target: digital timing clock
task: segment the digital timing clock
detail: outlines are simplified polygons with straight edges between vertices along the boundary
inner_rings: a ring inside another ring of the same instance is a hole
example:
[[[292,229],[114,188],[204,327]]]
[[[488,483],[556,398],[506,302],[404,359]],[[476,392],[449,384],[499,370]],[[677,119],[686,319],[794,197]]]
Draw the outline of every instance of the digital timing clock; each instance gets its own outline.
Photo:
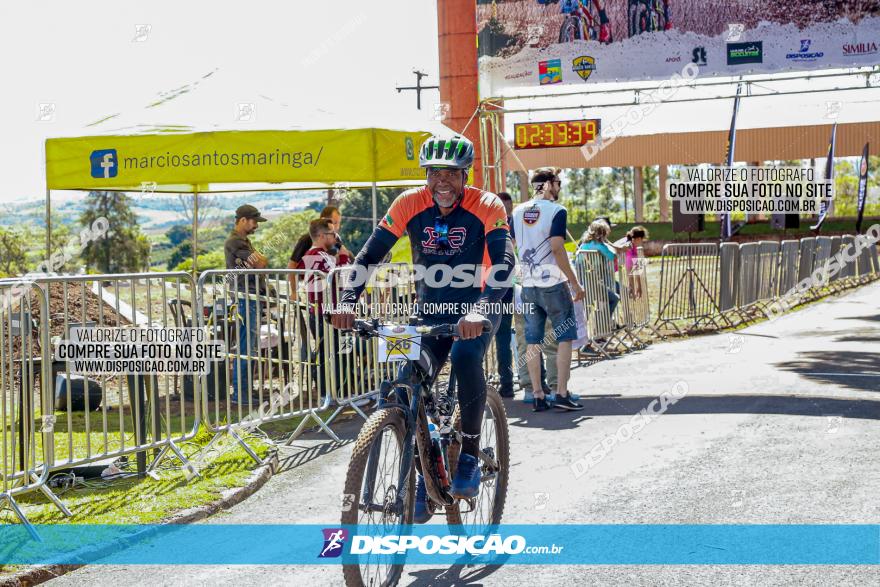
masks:
[[[593,142],[600,136],[600,119],[595,119],[574,121],[514,123],[515,139],[514,144],[515,148],[521,149],[578,146]]]

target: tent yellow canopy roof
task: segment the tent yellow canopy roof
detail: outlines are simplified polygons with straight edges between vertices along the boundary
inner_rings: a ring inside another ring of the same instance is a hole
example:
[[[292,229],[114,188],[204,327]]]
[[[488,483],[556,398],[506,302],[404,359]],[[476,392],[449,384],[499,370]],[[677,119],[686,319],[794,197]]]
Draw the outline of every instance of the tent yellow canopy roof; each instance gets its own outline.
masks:
[[[46,176],[48,189],[140,191],[147,185],[156,191],[207,192],[231,184],[259,184],[277,187],[281,184],[326,184],[343,181],[364,183],[423,180],[423,173],[418,164],[418,148],[434,129],[414,130],[396,130],[384,128],[354,128],[319,130],[222,130],[206,132],[155,132],[148,134],[116,135],[115,134],[46,139]]]

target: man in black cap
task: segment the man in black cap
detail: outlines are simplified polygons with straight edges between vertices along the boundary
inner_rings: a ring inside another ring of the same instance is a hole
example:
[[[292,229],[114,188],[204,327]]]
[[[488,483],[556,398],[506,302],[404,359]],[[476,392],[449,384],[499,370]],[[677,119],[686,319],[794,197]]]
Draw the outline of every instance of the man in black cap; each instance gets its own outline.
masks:
[[[239,392],[242,377],[246,378],[245,389],[249,392],[251,388],[250,350],[256,346],[258,333],[259,307],[258,299],[259,289],[257,276],[252,275],[248,276],[243,273],[249,269],[262,269],[268,266],[268,259],[256,250],[248,237],[258,230],[259,223],[267,221],[254,206],[246,204],[237,208],[234,228],[225,242],[224,250],[227,269],[240,272],[235,278],[233,288],[237,299],[239,324],[237,344],[239,357],[233,364],[232,382],[233,392],[231,399],[234,403],[241,401]]]

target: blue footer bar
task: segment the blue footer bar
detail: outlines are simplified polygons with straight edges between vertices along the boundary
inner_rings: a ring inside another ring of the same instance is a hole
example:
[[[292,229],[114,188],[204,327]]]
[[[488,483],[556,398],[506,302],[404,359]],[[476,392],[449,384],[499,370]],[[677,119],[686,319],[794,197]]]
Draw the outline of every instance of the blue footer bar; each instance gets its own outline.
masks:
[[[371,526],[295,525],[210,525],[179,526],[93,525],[48,525],[34,527],[41,540],[36,542],[22,525],[0,525],[0,564],[376,564],[384,561],[410,564],[639,565],[880,565],[880,525],[501,525],[481,533],[439,524],[395,529]]]

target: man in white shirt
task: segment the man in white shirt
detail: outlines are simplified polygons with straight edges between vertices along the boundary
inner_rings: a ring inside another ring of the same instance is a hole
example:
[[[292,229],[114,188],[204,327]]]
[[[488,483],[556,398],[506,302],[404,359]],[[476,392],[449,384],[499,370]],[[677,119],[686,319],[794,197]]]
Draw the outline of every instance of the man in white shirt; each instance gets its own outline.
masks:
[[[530,201],[520,204],[513,211],[512,233],[517,245],[522,273],[522,300],[524,305],[525,331],[529,371],[534,397],[534,412],[550,409],[541,384],[540,361],[540,345],[545,338],[544,323],[549,319],[554,330],[547,336],[558,341],[557,363],[558,375],[555,407],[566,410],[579,410],[584,409],[567,395],[573,341],[577,339],[577,328],[573,303],[583,299],[584,293],[576,278],[564,246],[567,230],[567,210],[557,202],[561,188],[560,169],[540,168],[534,172],[531,181],[536,196]]]

